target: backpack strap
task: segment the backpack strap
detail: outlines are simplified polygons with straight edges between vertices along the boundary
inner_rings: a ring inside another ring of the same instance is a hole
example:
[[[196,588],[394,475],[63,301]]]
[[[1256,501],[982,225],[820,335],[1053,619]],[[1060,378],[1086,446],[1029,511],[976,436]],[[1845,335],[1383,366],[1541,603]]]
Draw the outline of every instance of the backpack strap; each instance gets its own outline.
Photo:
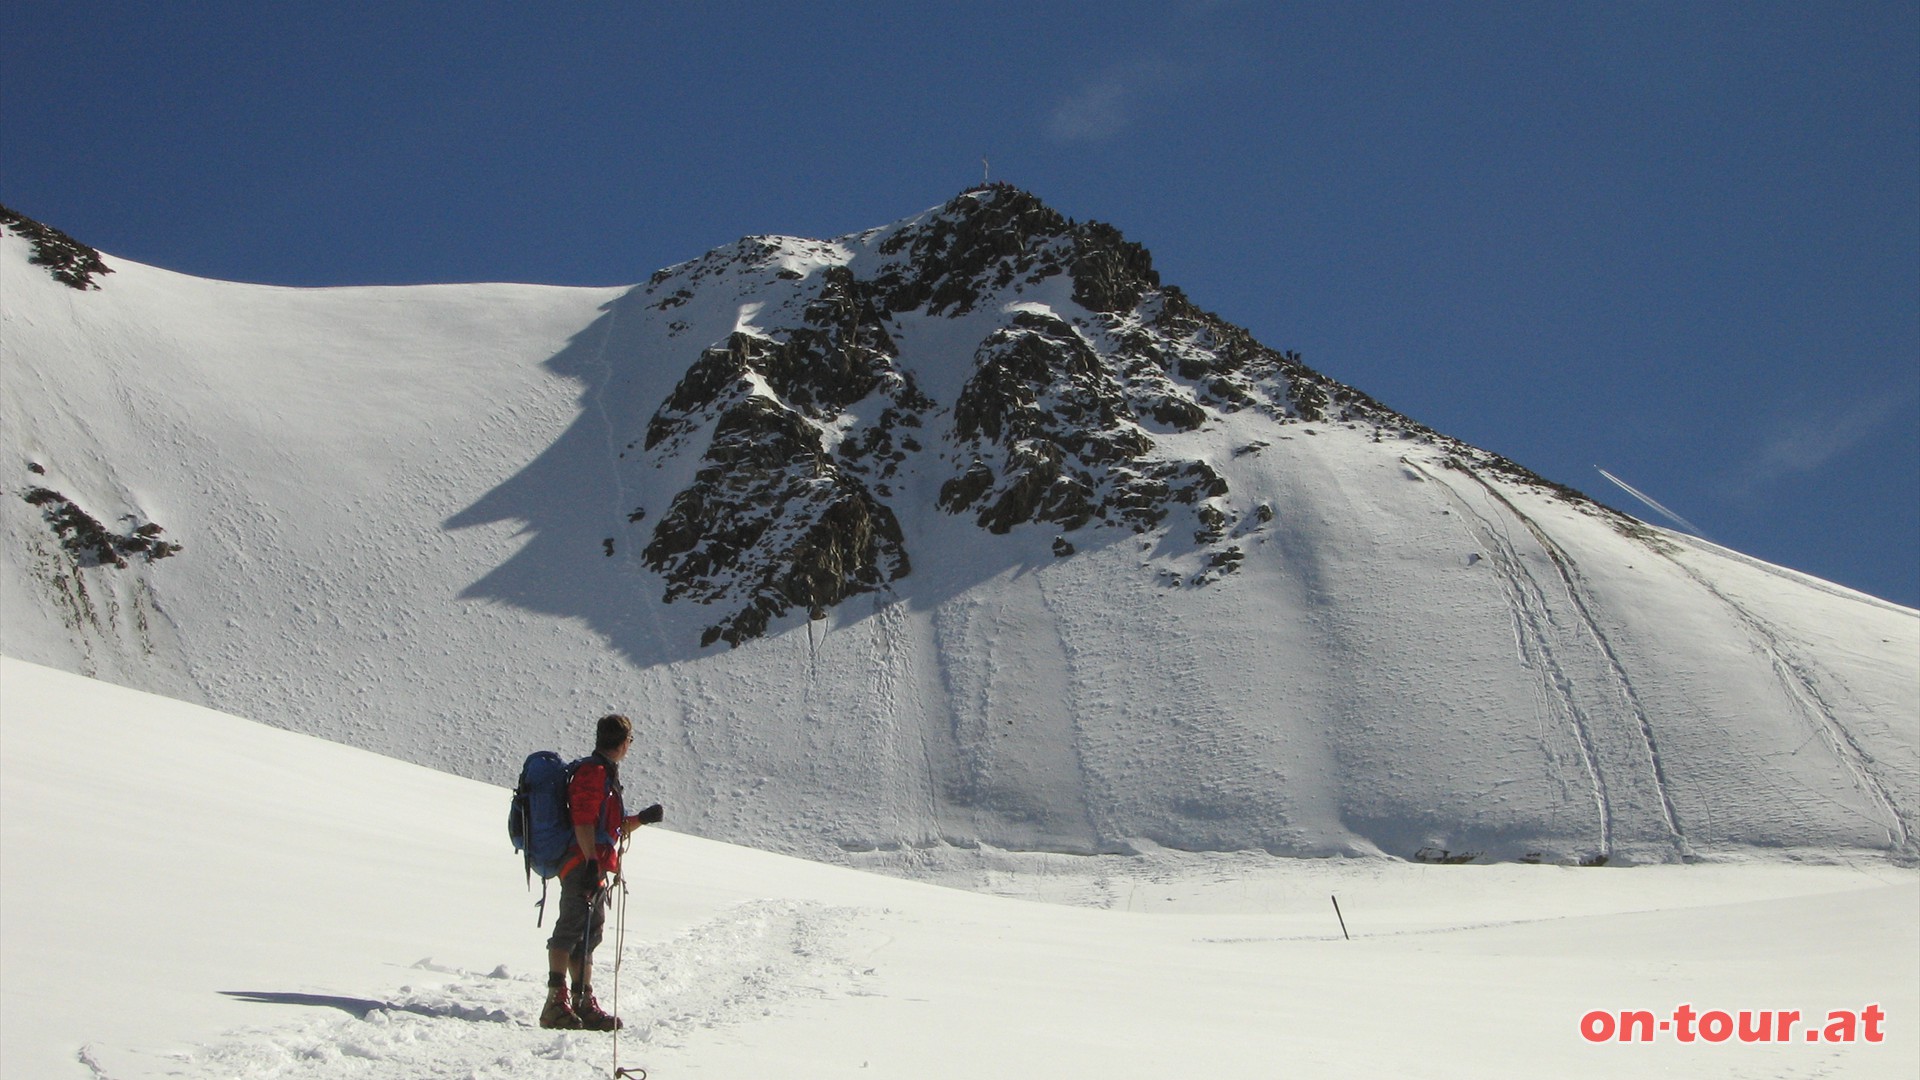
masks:
[[[596,751],[569,764],[566,771],[567,786],[570,792],[572,782],[581,767],[590,763],[597,764],[602,768],[605,787],[603,798],[617,794],[623,794],[617,779],[617,765]],[[563,879],[592,856],[583,852],[571,856],[563,861],[556,876]],[[597,819],[594,823],[594,836],[597,844],[602,831],[601,822]],[[617,837],[607,836],[609,844],[617,843]],[[577,852],[578,846],[577,841],[572,845]],[[604,818],[604,801],[602,814]]]

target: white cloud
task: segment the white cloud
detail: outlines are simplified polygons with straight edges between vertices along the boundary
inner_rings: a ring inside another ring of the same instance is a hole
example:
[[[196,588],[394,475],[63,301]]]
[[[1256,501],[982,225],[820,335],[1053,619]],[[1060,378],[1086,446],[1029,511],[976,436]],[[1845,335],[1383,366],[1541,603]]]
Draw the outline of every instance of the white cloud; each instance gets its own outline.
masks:
[[[1814,473],[1874,435],[1876,431],[1913,402],[1913,392],[1901,394],[1885,394],[1844,402],[1835,402],[1791,422],[1765,440],[1747,469],[1742,485],[1744,493],[1781,479]]]
[[[1159,98],[1190,80],[1192,70],[1159,58],[1111,66],[1088,80],[1055,104],[1047,116],[1046,131],[1050,137],[1063,142],[1101,142],[1115,137],[1131,128],[1142,111],[1152,110]]]
[[[1111,73],[1086,85],[1056,105],[1048,118],[1047,131],[1055,139],[1071,142],[1096,142],[1112,138],[1126,129],[1130,122],[1129,101],[1133,93],[1128,77],[1120,73]]]

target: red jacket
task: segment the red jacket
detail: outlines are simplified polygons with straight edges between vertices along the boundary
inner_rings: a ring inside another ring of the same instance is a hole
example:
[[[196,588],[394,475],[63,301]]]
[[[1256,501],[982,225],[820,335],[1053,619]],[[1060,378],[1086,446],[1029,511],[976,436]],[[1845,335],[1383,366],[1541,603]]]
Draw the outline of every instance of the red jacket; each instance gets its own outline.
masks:
[[[607,764],[596,756],[587,758],[576,770],[569,787],[569,805],[573,824],[594,826],[596,845],[594,856],[603,872],[617,872],[619,856],[617,842],[625,815],[620,787],[616,779],[610,783]],[[561,868],[562,878],[584,860],[577,839],[573,842],[573,851]]]

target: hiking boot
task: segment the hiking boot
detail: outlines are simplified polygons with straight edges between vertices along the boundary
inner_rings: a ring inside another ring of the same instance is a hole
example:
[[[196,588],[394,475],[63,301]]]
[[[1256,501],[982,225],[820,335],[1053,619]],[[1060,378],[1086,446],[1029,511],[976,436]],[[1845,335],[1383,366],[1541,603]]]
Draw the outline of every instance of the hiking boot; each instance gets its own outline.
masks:
[[[574,993],[572,1005],[572,1013],[577,1016],[578,1025],[586,1030],[610,1031],[622,1028],[623,1024],[620,1018],[603,1010],[589,989]]]
[[[580,1017],[569,1004],[567,992],[564,987],[556,987],[551,989],[539,1020],[539,1027],[553,1029],[580,1029],[583,1025]]]

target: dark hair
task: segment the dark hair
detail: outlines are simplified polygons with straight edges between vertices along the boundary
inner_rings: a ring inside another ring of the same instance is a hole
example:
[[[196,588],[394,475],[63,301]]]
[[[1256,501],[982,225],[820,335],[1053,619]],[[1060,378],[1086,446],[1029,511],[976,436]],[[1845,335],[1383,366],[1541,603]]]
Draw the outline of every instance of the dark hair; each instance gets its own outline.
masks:
[[[626,716],[617,713],[604,716],[597,722],[596,752],[612,751],[632,736],[632,723]]]

